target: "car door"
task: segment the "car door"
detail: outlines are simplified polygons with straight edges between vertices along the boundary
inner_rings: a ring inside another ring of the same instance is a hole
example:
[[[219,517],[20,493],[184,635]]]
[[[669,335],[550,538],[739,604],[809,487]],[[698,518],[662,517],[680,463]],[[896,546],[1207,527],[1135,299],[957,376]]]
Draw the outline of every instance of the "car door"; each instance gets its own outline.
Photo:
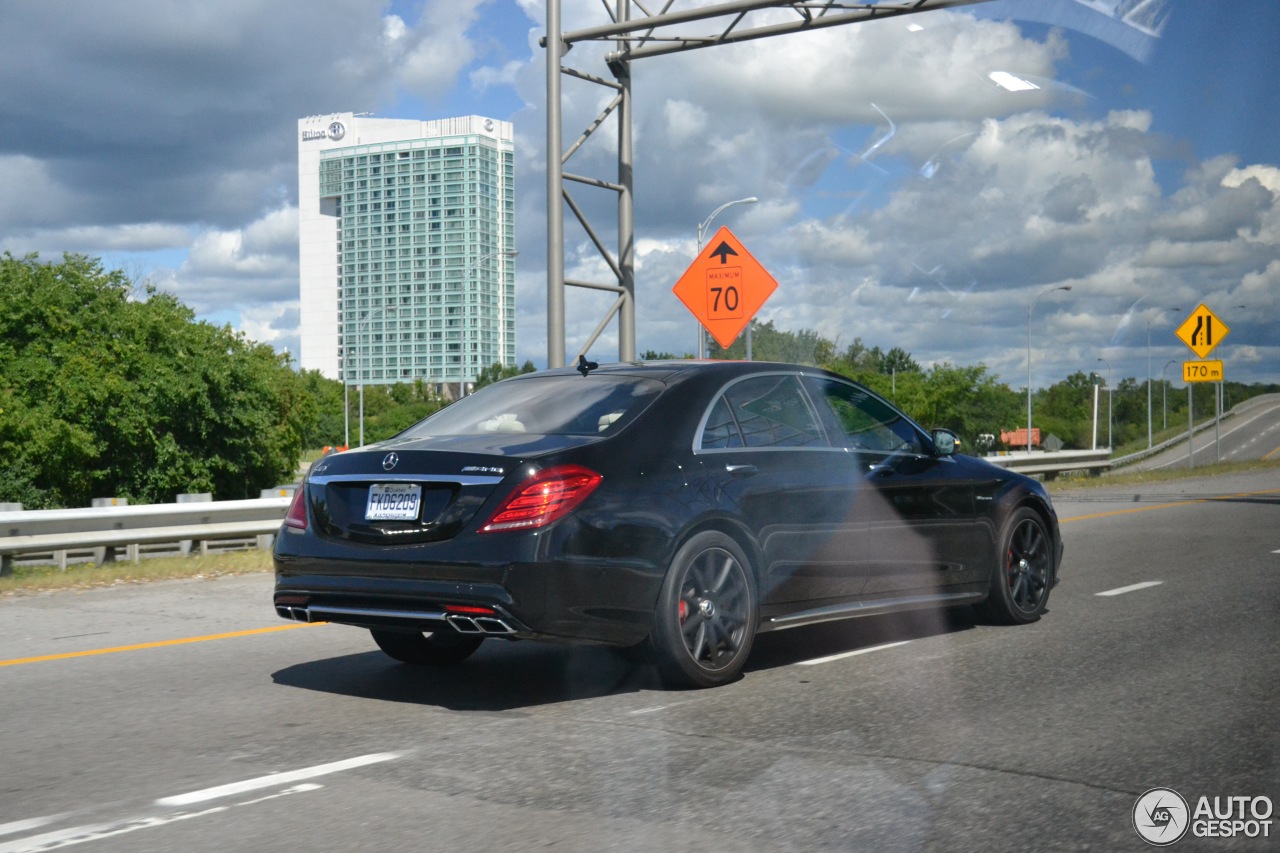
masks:
[[[759,574],[761,603],[765,606],[814,600],[851,598],[860,592],[866,579],[851,512],[859,484],[845,447],[832,445],[809,396],[803,391],[797,374],[780,372],[737,379],[722,389],[704,417],[694,449],[721,489],[723,500],[755,534],[763,556]]]
[[[858,460],[860,478],[865,487],[854,510],[867,562],[868,579],[862,591],[866,597],[944,593],[982,576],[990,549],[984,542],[985,528],[979,527],[975,513],[974,486],[955,459],[936,453],[931,440],[899,410],[860,386],[826,377],[807,377],[806,384],[832,432],[837,431]]]

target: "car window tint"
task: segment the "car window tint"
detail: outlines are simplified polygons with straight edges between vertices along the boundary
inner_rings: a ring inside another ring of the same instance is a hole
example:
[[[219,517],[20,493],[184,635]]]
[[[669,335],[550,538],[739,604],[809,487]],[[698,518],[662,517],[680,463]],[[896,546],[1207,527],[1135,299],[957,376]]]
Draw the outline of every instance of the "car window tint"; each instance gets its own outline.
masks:
[[[853,385],[829,380],[812,380],[818,397],[825,402],[843,430],[850,447],[889,452],[925,453],[925,449],[918,431],[901,413],[870,393]]]
[[[407,437],[517,433],[553,435],[605,435],[618,431],[643,411],[662,389],[661,383],[636,377],[602,376],[549,376],[508,381],[488,386],[454,403],[412,427],[403,434]]]
[[[716,410],[720,409],[730,416],[740,434],[742,446],[751,447],[794,447],[826,444],[825,436],[807,399],[794,376],[784,375],[767,375],[732,383],[717,402],[708,421],[708,430],[716,417]],[[704,430],[704,446],[716,446],[706,444],[706,434]],[[731,443],[719,446],[736,446]]]

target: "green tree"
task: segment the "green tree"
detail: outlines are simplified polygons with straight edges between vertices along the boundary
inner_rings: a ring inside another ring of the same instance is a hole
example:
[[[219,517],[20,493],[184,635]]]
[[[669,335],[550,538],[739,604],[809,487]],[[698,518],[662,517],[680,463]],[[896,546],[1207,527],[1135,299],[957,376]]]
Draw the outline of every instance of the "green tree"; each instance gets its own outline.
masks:
[[[529,359],[517,369],[514,365],[504,365],[496,361],[490,366],[482,369],[475,382],[475,390],[495,382],[522,374],[535,372],[536,368]]]
[[[211,491],[218,498],[256,497],[259,490],[293,477],[307,426],[316,420],[315,399],[285,357],[230,330],[201,322],[171,294],[135,289],[120,271],[105,271],[96,259],[67,254],[59,264],[41,263],[35,254],[19,259],[6,252],[0,259],[0,450],[8,468],[0,478],[0,500],[18,500],[31,507],[83,506],[96,496],[122,496],[144,503],[168,501],[178,492]]]
[[[752,319],[752,360],[817,365],[830,361],[834,355],[834,344],[811,330],[792,332],[777,329],[772,321],[763,324]],[[709,357],[719,359],[745,359],[745,331],[726,349],[713,344],[709,347]]]

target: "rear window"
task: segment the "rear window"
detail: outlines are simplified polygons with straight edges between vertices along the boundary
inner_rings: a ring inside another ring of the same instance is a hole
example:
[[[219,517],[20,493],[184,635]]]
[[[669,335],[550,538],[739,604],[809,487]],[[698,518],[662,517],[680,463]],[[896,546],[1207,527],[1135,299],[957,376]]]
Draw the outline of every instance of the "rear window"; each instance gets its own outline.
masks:
[[[405,431],[403,437],[503,434],[581,435],[607,435],[621,429],[647,407],[663,388],[660,382],[635,377],[587,376],[549,376],[510,381],[488,386],[432,415]]]

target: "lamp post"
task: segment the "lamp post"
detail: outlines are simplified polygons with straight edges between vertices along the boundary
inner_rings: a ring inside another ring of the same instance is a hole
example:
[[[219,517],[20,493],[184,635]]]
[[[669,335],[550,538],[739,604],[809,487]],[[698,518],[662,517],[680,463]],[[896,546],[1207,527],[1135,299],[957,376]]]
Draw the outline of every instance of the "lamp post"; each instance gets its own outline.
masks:
[[[1147,320],[1147,356],[1148,378],[1147,388],[1148,394],[1148,448],[1150,449],[1153,445],[1152,389],[1151,388],[1153,377],[1151,366],[1151,319]],[[1177,307],[1173,307],[1166,309],[1169,311],[1182,311]]]
[[[1177,359],[1171,359],[1167,361],[1162,369],[1162,392],[1163,414],[1163,429],[1167,431],[1167,377],[1166,373],[1168,366],[1177,363]]]
[[[499,257],[514,258],[519,254],[517,250],[491,252],[479,257],[464,271],[463,284],[464,303],[462,321],[462,350],[459,375],[459,398],[466,396],[466,373],[469,356],[467,350],[470,319],[471,295],[467,288],[473,272],[477,271],[484,262],[490,259]],[[498,317],[499,333],[499,360],[501,362],[505,335],[505,300],[500,292],[498,297],[499,305]]]
[[[360,446],[364,446],[364,411],[363,407],[364,387],[368,364],[366,349],[363,345],[357,362],[359,377],[359,440]],[[359,340],[364,328],[377,313],[392,312],[396,310],[396,306],[389,306],[381,305],[370,310],[357,325],[357,340]]]
[[[700,255],[703,244],[704,233],[717,215],[729,207],[736,205],[758,203],[758,198],[753,196],[724,203],[713,211],[710,215],[697,226],[697,247],[695,255],[695,259]],[[699,359],[703,359],[705,352],[705,332],[700,322],[697,323],[698,339],[696,354]],[[748,360],[750,360],[750,324],[748,324],[747,333]]]
[[[1111,379],[1111,366],[1106,359],[1099,357],[1098,361],[1107,365],[1108,402],[1108,450],[1113,449],[1112,434],[1112,413],[1113,403]]]
[[[1027,449],[1030,454],[1032,447],[1032,378],[1031,323],[1032,315],[1035,305],[1042,297],[1053,291],[1071,291],[1071,285],[1062,285],[1047,288],[1037,295],[1028,306],[1027,320]]]

